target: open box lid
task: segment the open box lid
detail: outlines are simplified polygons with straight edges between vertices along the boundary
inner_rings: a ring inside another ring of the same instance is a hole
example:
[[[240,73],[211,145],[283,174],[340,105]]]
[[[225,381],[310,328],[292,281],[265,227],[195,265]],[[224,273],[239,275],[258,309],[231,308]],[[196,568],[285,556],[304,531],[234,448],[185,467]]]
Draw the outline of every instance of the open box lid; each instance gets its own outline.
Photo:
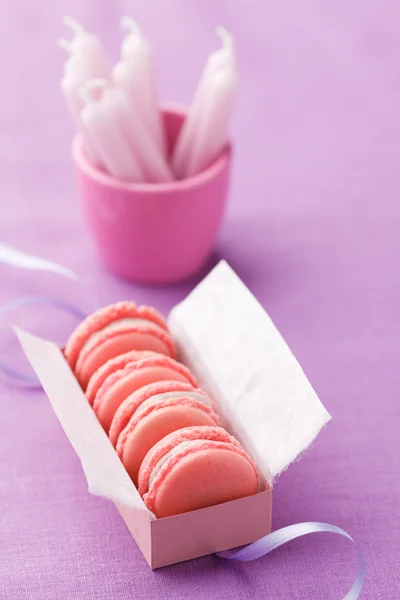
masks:
[[[224,421],[250,452],[267,478],[274,478],[309,445],[330,417],[318,398],[290,350],[262,307],[226,262],[222,261],[192,292],[186,299],[172,310],[169,323],[184,361],[191,367],[201,383],[216,398]],[[16,328],[17,334],[27,357],[43,386],[62,426],[81,461],[91,493],[106,497],[117,503],[147,512],[143,502],[95,415],[60,349],[56,344]]]
[[[172,310],[169,320],[169,326],[177,342],[185,363],[194,371],[200,382],[214,397],[219,404],[221,414],[231,431],[241,440],[268,479],[273,479],[281,472],[303,451],[307,448],[330,418],[291,351],[270,318],[249,290],[225,261],[221,261],[214,269],[190,294],[186,299]]]

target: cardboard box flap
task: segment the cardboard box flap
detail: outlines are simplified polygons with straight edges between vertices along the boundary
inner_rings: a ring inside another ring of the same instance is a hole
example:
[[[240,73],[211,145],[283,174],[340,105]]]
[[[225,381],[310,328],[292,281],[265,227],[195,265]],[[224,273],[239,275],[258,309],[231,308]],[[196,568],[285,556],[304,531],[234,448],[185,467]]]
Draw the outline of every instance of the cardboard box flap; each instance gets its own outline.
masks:
[[[188,297],[171,311],[169,325],[185,360],[198,376],[200,383],[212,393],[219,404],[221,413],[227,424],[253,455],[267,478],[272,479],[285,469],[299,454],[307,448],[330,418],[291,351],[270,318],[249,290],[225,261],[221,261],[209,275],[196,287]]]
[[[96,417],[76,379],[59,348],[56,344],[32,335],[20,329],[14,328],[27,357],[36,373],[66,434],[80,459],[88,484],[89,490],[92,494],[102,496],[130,507],[146,512],[144,504],[102,427]]]

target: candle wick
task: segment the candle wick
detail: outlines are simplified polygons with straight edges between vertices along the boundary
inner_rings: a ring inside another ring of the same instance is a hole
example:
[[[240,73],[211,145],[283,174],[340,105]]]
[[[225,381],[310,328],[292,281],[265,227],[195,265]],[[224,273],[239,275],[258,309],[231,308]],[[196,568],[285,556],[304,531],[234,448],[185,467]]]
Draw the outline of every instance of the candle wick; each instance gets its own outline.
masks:
[[[89,104],[95,101],[99,101],[103,96],[104,91],[108,88],[108,82],[104,79],[94,79],[85,83],[79,90],[79,94],[85,104]],[[98,94],[94,94],[95,91]]]
[[[224,27],[220,26],[218,26],[215,31],[216,34],[220,37],[222,44],[222,48],[227,54],[232,56],[233,54],[233,40],[232,36]]]
[[[135,20],[132,17],[128,16],[123,16],[120,21],[120,24],[122,28],[127,30],[132,34],[138,35],[139,36],[141,35],[141,31],[139,26]]]

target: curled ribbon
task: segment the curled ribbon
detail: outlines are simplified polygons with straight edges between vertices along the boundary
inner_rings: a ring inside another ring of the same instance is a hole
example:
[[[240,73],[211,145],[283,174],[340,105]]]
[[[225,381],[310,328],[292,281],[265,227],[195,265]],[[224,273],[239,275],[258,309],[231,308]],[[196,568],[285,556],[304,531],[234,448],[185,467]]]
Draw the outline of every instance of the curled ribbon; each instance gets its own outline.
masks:
[[[346,531],[334,525],[318,522],[306,522],[295,524],[282,528],[263,537],[251,544],[238,550],[229,550],[217,553],[220,558],[242,562],[252,561],[263,557],[282,545],[300,537],[314,533],[334,533],[349,539],[355,546],[358,553],[359,567],[357,576],[353,584],[343,600],[357,600],[361,592],[365,576],[365,562],[361,548]],[[52,272],[73,281],[79,280],[76,274],[65,267],[54,262],[23,253],[8,246],[0,243],[0,262],[9,266],[30,270],[40,270]],[[0,308],[0,317],[21,305],[32,303],[43,303],[66,312],[81,320],[88,315],[72,304],[51,298],[36,296],[27,296],[16,299]],[[40,388],[41,386],[37,379],[19,372],[4,364],[0,363],[0,371],[14,380],[34,388]]]
[[[29,270],[50,272],[64,277],[72,281],[78,282],[78,276],[71,270],[55,262],[30,255],[22,252],[4,244],[0,244],[0,262],[8,266]],[[57,299],[39,296],[22,296],[0,307],[0,318],[18,308],[28,304],[43,304],[70,314],[80,321],[87,316],[81,309],[70,303]],[[30,376],[4,363],[0,362],[0,371],[6,376],[13,381],[33,389],[40,389],[41,385],[36,377]]]
[[[230,560],[235,560],[241,562],[246,562],[258,559],[268,554],[280,546],[297,538],[313,533],[336,533],[352,541],[358,551],[359,567],[357,576],[353,584],[343,600],[357,600],[361,592],[365,576],[365,562],[361,548],[346,531],[334,525],[318,522],[305,522],[291,525],[275,531],[261,538],[255,542],[245,547],[238,550],[229,550],[217,553],[219,557]]]
[[[24,253],[5,244],[0,244],[0,263],[13,267],[21,268],[25,270],[40,270],[50,272],[61,275],[73,281],[78,279],[77,275],[69,269],[55,262],[28,254]]]
[[[0,318],[7,313],[11,312],[17,308],[29,304],[43,304],[50,307],[59,309],[74,316],[79,321],[83,320],[88,315],[72,304],[59,300],[45,297],[35,296],[22,296],[0,307]],[[26,375],[26,374],[11,367],[5,363],[0,362],[0,370],[5,376],[14,381],[32,389],[39,389],[42,387],[37,377]]]

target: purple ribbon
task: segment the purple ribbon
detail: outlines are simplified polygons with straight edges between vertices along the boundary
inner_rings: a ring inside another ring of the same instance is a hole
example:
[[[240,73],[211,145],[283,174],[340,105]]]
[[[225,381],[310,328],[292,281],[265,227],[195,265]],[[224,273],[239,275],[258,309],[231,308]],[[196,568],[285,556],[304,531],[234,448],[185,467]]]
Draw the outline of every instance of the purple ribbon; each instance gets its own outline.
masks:
[[[29,304],[43,304],[50,307],[55,308],[72,315],[79,321],[83,320],[88,315],[80,309],[72,304],[56,299],[46,297],[34,296],[22,296],[0,307],[0,319],[4,315],[22,306]],[[0,372],[2,373],[8,378],[31,389],[40,389],[41,385],[37,377],[31,376],[28,375],[11,367],[5,363],[0,362]]]
[[[365,576],[365,562],[361,548],[346,531],[334,525],[318,522],[303,522],[284,527],[265,536],[253,543],[243,548],[236,550],[229,550],[217,553],[220,558],[242,562],[252,561],[263,557],[282,545],[295,539],[313,533],[334,533],[347,538],[354,544],[358,552],[359,568],[357,576],[353,584],[343,600],[357,600],[361,592]]]
[[[71,281],[79,281],[78,276],[71,270],[53,261],[22,252],[10,246],[0,243],[0,263],[13,268],[18,268],[28,271],[40,271],[49,272],[63,277]],[[23,305],[30,304],[43,304],[50,307],[59,309],[64,312],[71,314],[79,321],[83,320],[87,315],[80,309],[72,304],[54,298],[37,296],[22,296],[0,307],[0,318]],[[4,363],[0,363],[0,371],[10,379],[18,383],[26,386],[32,389],[39,389],[41,386],[37,378],[18,371]]]
[[[363,585],[365,574],[365,563],[361,548],[346,531],[333,525],[317,522],[305,522],[284,527],[265,536],[253,543],[241,549],[224,551],[216,554],[221,558],[243,562],[251,561],[263,557],[282,545],[299,537],[313,533],[335,533],[347,538],[354,544],[358,552],[359,566],[358,574],[351,588],[343,600],[358,600]],[[9,266],[30,270],[49,271],[72,280],[77,280],[77,276],[71,271],[61,265],[45,259],[22,253],[4,244],[0,244],[0,262]],[[59,300],[37,296],[25,296],[17,299],[0,308],[0,317],[20,306],[31,303],[40,303],[57,308],[70,314],[81,320],[88,315],[72,304]],[[15,370],[5,364],[0,363],[0,371],[15,381],[26,385],[32,388],[40,388],[41,386],[37,379]]]

